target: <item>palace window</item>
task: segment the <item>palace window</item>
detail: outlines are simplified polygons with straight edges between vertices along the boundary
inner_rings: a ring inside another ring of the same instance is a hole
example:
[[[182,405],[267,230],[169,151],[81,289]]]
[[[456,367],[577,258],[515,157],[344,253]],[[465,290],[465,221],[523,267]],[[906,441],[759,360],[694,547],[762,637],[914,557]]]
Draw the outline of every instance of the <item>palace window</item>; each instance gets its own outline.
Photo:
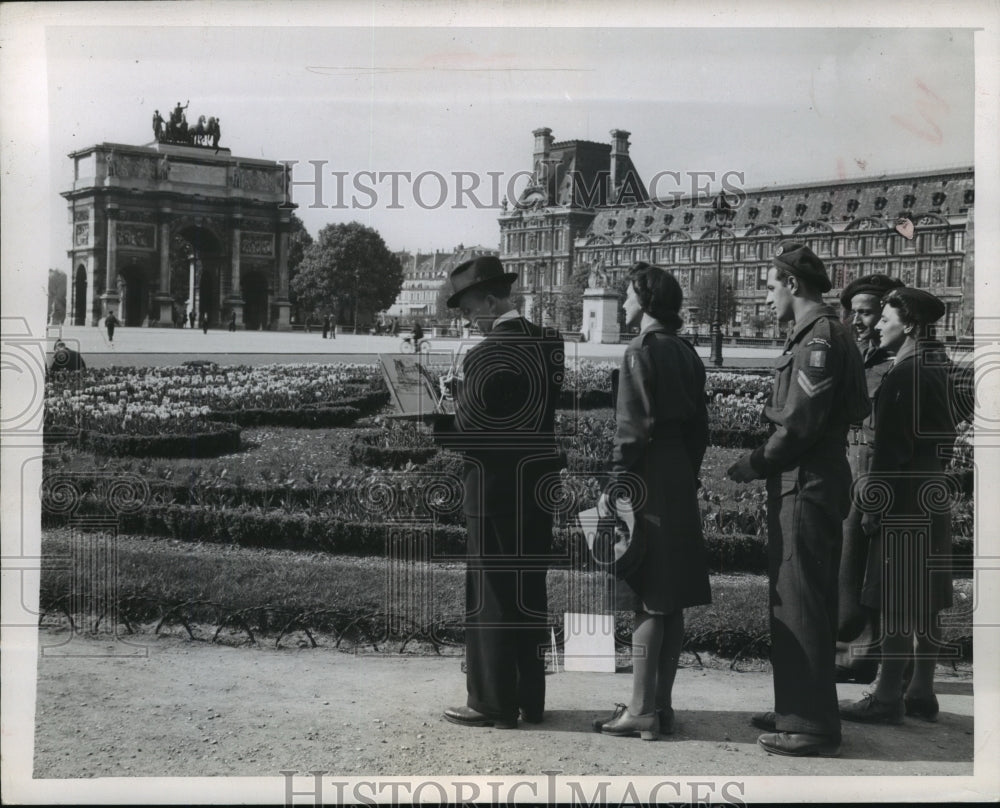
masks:
[[[957,252],[961,252],[964,248],[964,232],[957,232],[952,234],[952,251]]]
[[[883,235],[878,235],[873,238],[872,245],[872,254],[885,254],[887,250],[887,237]]]
[[[958,287],[962,285],[962,259],[953,259],[948,262],[947,286],[952,287]]]
[[[938,259],[931,262],[931,282],[933,286],[940,286],[944,285],[946,279],[947,263],[945,260]]]
[[[903,281],[904,285],[912,286],[914,282],[916,271],[916,261],[912,260],[907,260],[902,262],[901,280]]]
[[[948,233],[942,230],[943,231],[937,231],[931,234],[930,245],[930,251],[937,252],[946,252],[948,248]]]
[[[924,288],[930,285],[930,261],[926,260],[918,260],[917,287]]]
[[[850,236],[842,240],[842,255],[851,255],[855,256],[860,254],[860,239],[855,236]]]
[[[757,291],[766,289],[768,271],[768,267],[764,266],[758,268]]]

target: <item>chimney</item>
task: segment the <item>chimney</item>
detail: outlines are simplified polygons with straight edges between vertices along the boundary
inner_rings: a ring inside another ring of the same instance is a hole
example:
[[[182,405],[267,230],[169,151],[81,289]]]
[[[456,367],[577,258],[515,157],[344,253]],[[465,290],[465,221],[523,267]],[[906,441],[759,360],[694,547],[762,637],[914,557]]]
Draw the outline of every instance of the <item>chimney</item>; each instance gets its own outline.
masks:
[[[623,130],[616,129],[611,131],[612,143],[610,170],[612,190],[617,191],[625,179],[629,160],[629,143],[628,139],[631,133]]]
[[[541,168],[542,164],[548,159],[553,140],[550,128],[545,127],[533,130],[534,139],[533,168],[536,183],[543,174],[544,176],[545,170]]]

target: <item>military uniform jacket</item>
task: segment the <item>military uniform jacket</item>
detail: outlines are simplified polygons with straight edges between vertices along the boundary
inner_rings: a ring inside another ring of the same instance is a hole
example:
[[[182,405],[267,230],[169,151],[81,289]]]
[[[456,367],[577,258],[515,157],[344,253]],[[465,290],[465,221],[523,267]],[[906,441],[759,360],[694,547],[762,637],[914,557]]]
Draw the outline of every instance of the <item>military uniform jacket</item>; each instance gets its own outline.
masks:
[[[564,343],[558,330],[538,326],[519,317],[498,322],[481,343],[470,350],[463,361],[463,378],[455,393],[455,415],[453,419],[440,419],[435,429],[435,438],[443,446],[462,452],[466,457],[464,513],[469,516],[495,516],[522,513],[524,505],[537,508],[537,490],[541,479],[561,466],[555,438],[555,412],[564,376]]]
[[[760,476],[767,477],[797,468],[804,460],[831,457],[845,458],[847,428],[867,417],[871,409],[866,386],[862,357],[831,306],[821,305],[809,312],[794,328],[776,365],[772,396],[762,415],[775,428],[766,443],[751,454],[750,463]]]
[[[884,378],[892,367],[893,363],[892,357],[885,349],[873,344],[870,340],[865,340],[858,343],[858,347],[862,355],[868,396],[870,401],[874,401]],[[873,408],[871,415],[859,424],[854,424],[851,433],[851,443],[871,445],[874,441],[874,433],[875,429]]]

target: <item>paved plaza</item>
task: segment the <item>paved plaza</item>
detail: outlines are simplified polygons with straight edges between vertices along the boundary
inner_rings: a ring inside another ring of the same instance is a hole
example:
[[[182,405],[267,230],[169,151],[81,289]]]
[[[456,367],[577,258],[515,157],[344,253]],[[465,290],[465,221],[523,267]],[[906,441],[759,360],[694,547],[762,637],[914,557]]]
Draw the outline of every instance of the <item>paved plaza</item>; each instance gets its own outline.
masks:
[[[254,365],[299,362],[368,362],[377,354],[399,352],[402,337],[339,334],[335,339],[323,339],[321,332],[230,331],[210,329],[207,334],[198,329],[150,328],[118,327],[113,343],[108,340],[105,326],[49,326],[46,348],[50,355],[54,341],[61,335],[70,347],[80,351],[89,367],[134,366],[167,366],[193,359],[208,359],[218,363]],[[769,368],[781,349],[724,346],[724,368]],[[618,361],[624,352],[625,344],[610,345],[567,342],[567,357],[570,362],[580,359]],[[478,342],[479,336],[466,340],[451,338],[431,338],[433,352],[451,356],[456,352]],[[710,347],[701,345],[696,348],[707,364]]]

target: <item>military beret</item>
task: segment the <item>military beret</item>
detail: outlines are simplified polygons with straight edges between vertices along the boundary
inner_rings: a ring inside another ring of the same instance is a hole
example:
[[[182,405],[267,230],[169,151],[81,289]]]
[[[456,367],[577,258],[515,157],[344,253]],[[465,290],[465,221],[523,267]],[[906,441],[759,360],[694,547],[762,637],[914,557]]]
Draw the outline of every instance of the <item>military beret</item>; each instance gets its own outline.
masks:
[[[796,242],[786,242],[778,246],[772,260],[776,267],[785,271],[808,284],[812,288],[822,293],[829,291],[832,285],[822,260],[806,245]]]
[[[859,277],[845,287],[840,297],[840,301],[845,309],[850,309],[853,297],[860,294],[871,295],[881,299],[892,289],[901,287],[905,284],[900,280],[883,274],[873,274]]]
[[[920,325],[925,325],[933,323],[940,319],[945,313],[946,309],[945,304],[936,296],[922,289],[904,286],[890,291],[883,301],[884,305],[894,300],[901,302],[901,306],[910,318]]]

